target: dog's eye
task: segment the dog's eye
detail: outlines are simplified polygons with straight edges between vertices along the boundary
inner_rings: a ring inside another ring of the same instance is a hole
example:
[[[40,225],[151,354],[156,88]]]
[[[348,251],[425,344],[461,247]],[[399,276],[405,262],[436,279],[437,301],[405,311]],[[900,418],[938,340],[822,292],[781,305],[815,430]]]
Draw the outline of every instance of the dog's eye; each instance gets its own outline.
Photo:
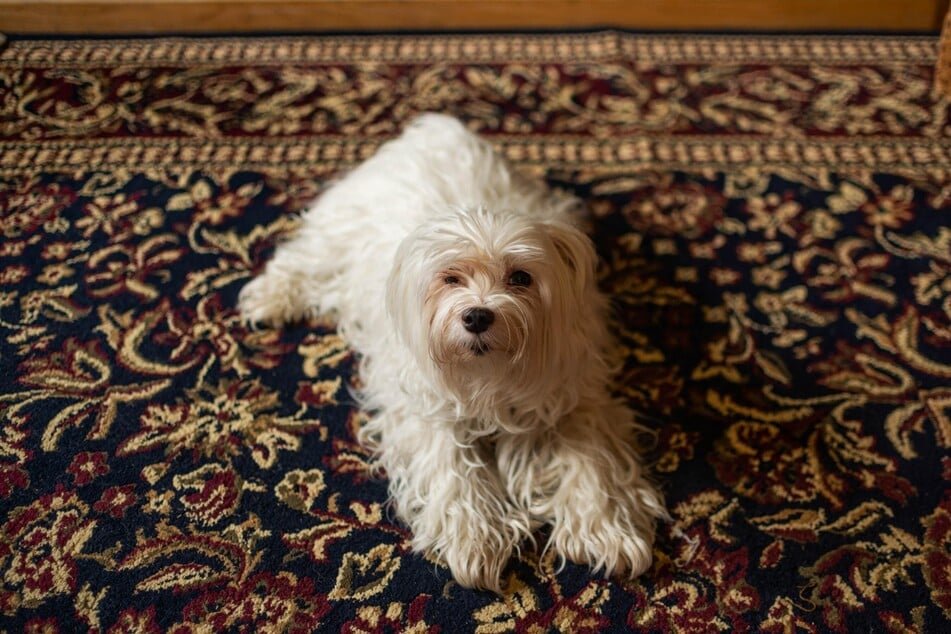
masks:
[[[448,285],[457,285],[460,281],[458,277],[454,275],[446,275],[443,279],[444,283]]]
[[[529,287],[532,282],[532,277],[528,272],[521,270],[516,270],[511,273],[509,279],[509,284],[513,286],[522,287]]]

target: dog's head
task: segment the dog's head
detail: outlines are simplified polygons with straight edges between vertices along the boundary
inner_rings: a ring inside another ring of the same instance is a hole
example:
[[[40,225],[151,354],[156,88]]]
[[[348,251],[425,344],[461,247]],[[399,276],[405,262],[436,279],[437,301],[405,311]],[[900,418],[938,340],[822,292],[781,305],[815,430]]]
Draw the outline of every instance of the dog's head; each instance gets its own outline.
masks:
[[[437,369],[441,381],[457,392],[528,388],[546,381],[564,380],[566,367],[586,360],[570,357],[580,354],[579,347],[601,336],[600,299],[595,290],[595,252],[589,238],[569,224],[481,210],[451,212],[414,232],[401,245],[388,283],[387,308],[403,340],[423,364]]]

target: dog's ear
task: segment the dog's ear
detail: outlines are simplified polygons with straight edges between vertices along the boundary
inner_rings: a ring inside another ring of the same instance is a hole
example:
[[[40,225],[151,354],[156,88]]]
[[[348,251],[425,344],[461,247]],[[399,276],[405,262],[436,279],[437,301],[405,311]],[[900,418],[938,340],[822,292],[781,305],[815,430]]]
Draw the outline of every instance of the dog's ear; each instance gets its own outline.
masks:
[[[595,285],[597,256],[592,242],[585,234],[578,229],[566,223],[558,221],[552,221],[545,224],[546,231],[554,246],[559,258],[565,266],[571,278],[571,285],[578,294],[582,296]]]

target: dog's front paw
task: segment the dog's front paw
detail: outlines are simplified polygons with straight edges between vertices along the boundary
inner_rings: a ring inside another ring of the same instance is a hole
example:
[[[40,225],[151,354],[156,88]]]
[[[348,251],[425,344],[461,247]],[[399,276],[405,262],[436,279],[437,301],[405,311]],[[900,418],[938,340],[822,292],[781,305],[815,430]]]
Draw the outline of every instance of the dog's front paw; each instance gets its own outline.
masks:
[[[238,301],[238,307],[243,321],[252,324],[262,324],[272,326],[281,326],[284,322],[284,316],[288,312],[283,293],[275,292],[275,286],[272,280],[266,275],[261,275],[247,283],[240,291]]]
[[[289,277],[273,275],[266,272],[245,285],[239,293],[238,306],[242,319],[249,324],[262,324],[274,327],[296,322],[308,317],[312,311],[304,302],[302,289]]]
[[[484,539],[472,536],[458,539],[443,547],[440,553],[442,559],[450,569],[454,579],[464,587],[488,590],[498,593],[502,593],[501,575],[512,553],[513,545],[502,539]]]
[[[528,517],[513,510],[507,518],[499,518],[498,507],[477,509],[456,503],[452,503],[438,510],[439,517],[435,524],[427,525],[428,518],[419,517],[413,527],[414,538],[413,545],[415,550],[428,553],[440,562],[448,566],[455,581],[464,587],[488,590],[501,594],[503,590],[501,582],[502,574],[514,550],[529,533],[530,527]]]
[[[658,494],[650,483],[642,480],[630,488],[607,485],[598,491],[577,492],[580,497],[564,505],[562,515],[555,521],[549,544],[561,558],[587,566],[608,576],[618,575],[633,578],[642,574],[651,566],[656,517],[663,517],[663,507]]]
[[[652,560],[653,529],[644,530],[629,523],[612,517],[579,518],[571,522],[560,523],[554,527],[549,543],[559,557],[591,568],[608,576],[620,575],[632,578],[640,575],[650,567]]]

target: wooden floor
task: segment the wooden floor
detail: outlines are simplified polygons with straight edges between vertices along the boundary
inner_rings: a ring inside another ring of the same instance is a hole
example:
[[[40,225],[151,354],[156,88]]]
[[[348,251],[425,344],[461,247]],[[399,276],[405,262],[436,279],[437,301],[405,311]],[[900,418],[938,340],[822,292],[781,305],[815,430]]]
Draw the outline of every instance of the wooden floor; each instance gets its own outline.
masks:
[[[249,32],[360,31],[500,29],[556,29],[612,27],[640,30],[709,30],[938,32],[950,0],[0,0],[0,32],[15,34],[111,34]]]

